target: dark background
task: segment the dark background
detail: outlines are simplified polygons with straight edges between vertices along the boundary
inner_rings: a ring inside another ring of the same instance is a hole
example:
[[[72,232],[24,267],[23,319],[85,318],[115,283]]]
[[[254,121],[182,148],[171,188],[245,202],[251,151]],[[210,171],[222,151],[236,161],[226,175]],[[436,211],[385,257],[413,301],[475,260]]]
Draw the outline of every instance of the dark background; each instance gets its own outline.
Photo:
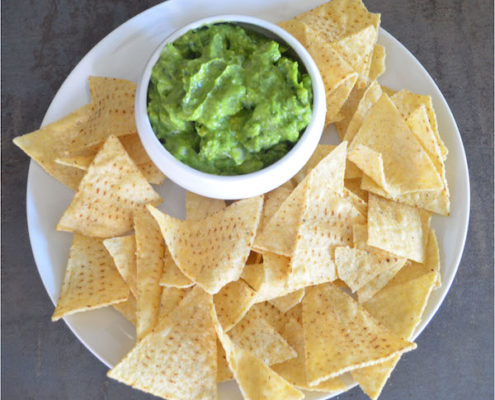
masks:
[[[90,49],[115,28],[138,13],[158,3],[150,0],[63,0],[3,0],[1,17],[2,105],[2,272],[2,312],[1,387],[4,400],[83,400],[151,399],[152,397],[110,380],[106,376],[107,368],[85,349],[63,322],[50,322],[53,306],[42,285],[30,250],[25,213],[25,193],[29,159],[11,143],[13,137],[37,129],[53,97],[68,74]],[[460,0],[366,0],[368,9],[382,13],[382,26],[408,48],[427,69],[439,86],[451,108],[458,124],[467,154],[471,181],[471,217],[467,243],[459,270],[450,292],[439,312],[418,340],[418,349],[403,356],[382,394],[381,400],[410,399],[482,400],[494,398],[493,375],[493,24],[493,2],[489,0],[464,1]],[[337,398],[343,400],[367,398],[356,388]]]

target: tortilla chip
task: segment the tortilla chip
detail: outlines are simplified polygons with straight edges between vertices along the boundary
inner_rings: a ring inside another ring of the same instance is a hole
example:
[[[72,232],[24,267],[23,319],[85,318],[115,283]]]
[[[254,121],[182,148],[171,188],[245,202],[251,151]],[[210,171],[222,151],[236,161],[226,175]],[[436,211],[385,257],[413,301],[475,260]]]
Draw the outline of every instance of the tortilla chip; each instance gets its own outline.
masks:
[[[80,108],[71,114],[34,132],[14,138],[13,142],[30,157],[35,161],[50,175],[73,190],[77,190],[80,182],[85,173],[79,169],[65,166],[58,164],[54,161],[57,157],[63,155],[69,144],[84,128],[91,116],[90,106],[87,105]]]
[[[367,204],[368,202],[368,192],[362,189],[361,188],[361,178],[347,179],[347,177],[344,181],[344,187],[348,190],[355,194],[357,196]]]
[[[264,195],[264,202],[262,214],[258,228],[258,233],[262,232],[265,227],[270,219],[276,212],[280,207],[283,202],[288,198],[292,190],[286,187],[281,186]]]
[[[308,161],[303,167],[292,179],[296,186],[301,183],[308,174],[326,157],[338,146],[332,145],[318,144],[310,159]]]
[[[353,162],[366,174],[371,177],[391,195],[395,195],[422,190],[438,189],[442,187],[441,179],[430,159],[410,130],[395,106],[387,95],[383,94],[369,111],[359,130],[351,143],[348,157]],[[375,154],[372,164],[361,158],[355,156],[357,146],[364,146]],[[382,165],[385,182],[380,181],[375,178],[383,172],[375,170]],[[376,160],[380,156],[381,163]]]
[[[150,334],[145,337],[113,368],[107,373],[109,377],[160,397],[171,399],[217,399],[216,338],[211,316],[212,304],[211,296],[196,286],[190,292],[173,313],[171,320],[157,326]]]
[[[375,364],[407,351],[412,350],[417,346],[393,335],[372,318],[370,314],[348,295],[341,290],[330,284],[324,284],[307,288],[305,297],[303,301],[303,322],[305,345],[306,369],[308,384],[312,386],[350,370]],[[327,310],[326,314],[320,311]]]
[[[163,325],[168,323],[170,323],[166,321],[170,321],[174,311],[179,305],[185,297],[189,294],[192,289],[188,288],[181,289],[172,287],[166,287],[162,289],[157,320],[157,324]]]
[[[375,318],[392,332],[405,339],[410,339],[416,327],[420,321],[436,279],[436,272],[430,272],[415,279],[396,284],[391,282],[371,299],[362,305]],[[397,355],[395,358],[384,363],[352,371],[352,375],[359,384],[365,393],[373,399],[377,399],[399,358]]]
[[[156,222],[153,218],[146,210],[138,211],[134,216],[134,222],[136,245],[136,281],[138,294],[137,299],[137,334],[138,340],[142,339],[145,335],[153,329],[157,322],[160,306],[161,288],[159,282],[163,269],[163,262],[165,249],[163,239],[159,228]]]
[[[335,378],[324,381],[318,385],[314,386],[309,385],[306,378],[305,362],[304,339],[303,328],[296,320],[291,318],[286,324],[283,329],[282,334],[289,344],[297,353],[297,357],[291,359],[279,364],[272,366],[273,370],[279,374],[290,383],[301,389],[307,390],[328,392],[344,390],[346,387],[339,378]]]
[[[229,336],[235,345],[240,347],[250,352],[256,357],[262,361],[267,365],[277,364],[298,356],[296,352],[276,330],[258,313],[249,313],[229,332]]]
[[[394,278],[397,274],[406,264],[407,260],[400,257],[397,262],[394,262],[392,267],[382,272],[377,275],[370,281],[359,289],[357,293],[359,303],[363,303],[369,300]]]
[[[233,374],[229,366],[226,358],[226,354],[220,341],[217,338],[217,382],[223,382],[234,378]]]
[[[177,266],[170,253],[170,252],[167,246],[165,249],[164,263],[163,272],[160,279],[160,286],[174,287],[179,288],[186,288],[194,285],[194,282],[186,276],[183,273]]]
[[[254,303],[256,298],[256,292],[249,287],[243,280],[238,280],[229,283],[225,286],[213,297],[218,319],[224,331],[228,331],[234,327],[245,315]]]
[[[125,301],[129,295],[129,288],[116,269],[112,259],[100,240],[75,234],[70,251],[69,258],[56,309],[52,317],[52,321],[56,321],[65,316],[78,312],[90,310]]]
[[[303,297],[305,293],[305,289],[303,288],[296,291],[290,293],[286,295],[269,300],[271,304],[278,308],[281,312],[285,313],[301,302]]]
[[[380,85],[376,81],[372,81],[362,93],[362,95],[356,105],[347,125],[343,139],[349,141],[349,143],[353,140],[356,134],[359,130],[370,110],[376,102],[380,99],[382,92]]]
[[[335,121],[340,109],[351,91],[357,79],[358,75],[345,60],[325,38],[307,24],[303,22],[295,20],[278,23],[282,28],[286,30],[298,40],[306,49],[313,58],[321,74],[325,88],[327,104],[326,125]]]
[[[110,136],[94,159],[82,181],[70,205],[64,213],[57,226],[57,230],[68,231],[76,231],[88,236],[103,237],[111,237],[121,235],[131,230],[133,225],[132,216],[134,212],[142,208],[146,203],[157,205],[163,200],[148,183],[127,154],[119,141],[116,137]]]
[[[293,313],[289,312],[285,314],[283,313],[276,307],[266,300],[265,302],[255,304],[249,311],[248,314],[253,314],[258,317],[262,317],[266,321],[279,333],[281,333],[285,325],[290,318],[293,317]],[[298,307],[294,307],[294,309]]]
[[[299,400],[304,398],[304,395],[250,352],[234,344],[228,336],[222,329],[220,324],[217,319],[215,325],[218,337],[225,351],[228,364],[238,384],[243,397],[247,400],[256,400],[264,398],[272,400]]]
[[[137,297],[136,275],[136,244],[134,235],[129,235],[129,236],[110,238],[103,241],[103,244],[112,257],[117,269],[129,287],[134,297]]]
[[[344,246],[335,248],[335,261],[339,278],[344,281],[349,288],[354,292],[361,288],[382,272],[389,270],[394,269],[399,261],[398,258],[379,254],[364,250]],[[401,259],[402,265],[404,265],[404,261]]]
[[[383,93],[387,94],[390,98],[391,97],[398,92],[398,91],[387,86],[383,85],[381,85],[381,90],[382,88]]]
[[[158,222],[163,236],[174,260],[183,273],[211,294],[216,294],[225,284],[239,279],[252,246],[259,221],[263,202],[263,196],[255,197],[235,202],[224,210],[201,220],[189,220],[181,221],[169,216],[150,206],[149,210]]]
[[[385,72],[386,66],[385,68],[386,52],[385,47],[378,44],[376,44],[373,50],[370,68],[368,77],[372,81],[377,79],[381,75]]]
[[[55,160],[56,163],[62,165],[69,167],[76,168],[85,171],[88,169],[96,153],[93,155],[79,155],[57,158]]]
[[[120,303],[114,304],[113,305],[114,308],[118,311],[130,322],[135,326],[136,326],[136,309],[137,305],[135,297],[132,293],[130,293],[128,299],[125,301]]]
[[[205,218],[218,212],[226,208],[226,204],[224,200],[214,199],[209,198],[201,196],[192,192],[186,191],[185,199],[186,209],[186,219],[191,220],[197,220]]]
[[[425,241],[424,223],[422,220],[422,214],[419,209],[395,202],[370,194],[368,206],[368,244],[396,255],[400,257],[408,258],[421,263],[424,259],[425,249]]]
[[[361,188],[364,190],[395,201],[427,210],[441,215],[448,216],[450,212],[450,202],[448,189],[446,187],[442,187],[441,189],[411,192],[396,196],[392,196],[386,192],[370,178],[368,176],[364,175],[361,182]]]
[[[434,110],[431,96],[421,95],[413,93],[405,89],[393,94],[393,101],[398,104],[401,104],[400,110],[405,119],[417,108],[423,105],[426,107],[429,122],[436,138],[444,161],[447,157],[448,151],[439,134],[437,121],[435,112]]]

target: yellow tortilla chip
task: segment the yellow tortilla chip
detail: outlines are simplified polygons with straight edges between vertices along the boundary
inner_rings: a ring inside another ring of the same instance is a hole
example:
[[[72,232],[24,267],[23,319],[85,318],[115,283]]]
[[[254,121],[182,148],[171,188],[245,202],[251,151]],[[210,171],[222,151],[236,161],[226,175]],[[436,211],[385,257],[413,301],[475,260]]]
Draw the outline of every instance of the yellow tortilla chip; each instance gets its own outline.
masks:
[[[125,301],[120,303],[114,304],[113,305],[114,308],[118,311],[130,322],[135,326],[136,326],[136,311],[137,305],[135,297],[132,293],[130,293],[128,299]]]
[[[162,199],[148,183],[127,154],[119,141],[116,137],[110,136],[94,159],[82,181],[71,203],[61,218],[57,226],[58,230],[79,232],[88,236],[103,237],[111,237],[123,234],[132,229],[133,223],[132,218],[133,212],[148,204],[158,205]]]
[[[379,173],[375,170],[380,163],[368,163],[354,156],[355,149],[360,145],[370,149],[381,157],[385,182],[382,187],[391,195],[395,195],[422,190],[438,189],[442,187],[441,179],[430,159],[417,140],[388,96],[384,93],[369,111],[359,130],[351,143],[349,153],[349,159],[353,162],[366,174],[374,179]],[[382,186],[382,182],[376,182]]]
[[[443,159],[446,159],[448,151],[440,137],[438,127],[435,111],[434,110],[431,96],[421,95],[413,93],[404,89],[393,94],[393,101],[397,104],[401,104],[400,110],[405,119],[417,108],[423,105],[426,107],[429,122],[437,140]]]
[[[134,222],[136,245],[136,281],[138,294],[137,299],[137,334],[138,340],[142,339],[145,335],[153,329],[157,322],[160,306],[161,288],[159,282],[163,269],[163,261],[165,248],[162,236],[158,225],[154,219],[145,209],[136,213],[134,217]]]
[[[283,313],[276,307],[269,302],[266,301],[255,304],[249,311],[248,314],[253,314],[257,316],[261,317],[271,325],[277,332],[281,333],[285,325],[290,318],[295,315],[289,311],[288,313]],[[296,305],[293,310],[297,308]]]
[[[186,297],[174,311],[170,321],[159,325],[149,334],[145,337],[113,368],[108,373],[109,377],[160,397],[172,400],[195,399],[209,399],[213,400],[217,398],[216,337],[212,319],[212,297],[196,286]]]
[[[225,286],[213,297],[218,319],[224,331],[228,331],[234,327],[245,315],[254,303],[256,299],[256,292],[249,287],[243,280],[238,280],[229,283]]]
[[[303,297],[305,293],[305,289],[303,288],[296,291],[290,293],[286,295],[269,300],[271,304],[278,308],[281,312],[285,313],[301,302]]]
[[[424,233],[424,224],[421,211],[416,208],[392,201],[370,194],[368,206],[368,245],[387,251],[398,256],[410,259],[421,263],[424,259],[426,238],[427,230]]]
[[[295,20],[291,20],[278,24],[283,28],[300,41],[313,58],[317,66],[321,73],[325,88],[327,104],[326,125],[335,121],[340,109],[351,91],[357,79],[358,75],[339,53],[334,48],[326,39],[304,22]]]
[[[377,79],[381,75],[385,72],[386,66],[385,68],[386,51],[384,47],[376,43],[373,50],[370,68],[368,77],[372,81]]]
[[[307,379],[310,386],[316,385],[321,382],[351,370],[375,364],[407,351],[413,350],[416,346],[392,334],[381,326],[372,316],[353,299],[341,290],[330,284],[325,284],[307,288],[303,303],[303,324],[305,344],[306,368]],[[326,314],[320,311],[327,310]]]
[[[448,188],[444,187],[434,190],[430,190],[411,192],[396,196],[392,196],[386,192],[370,178],[368,176],[364,175],[361,182],[361,189],[398,202],[412,206],[418,207],[441,215],[448,216],[450,212],[450,202]]]
[[[309,385],[306,378],[305,353],[304,348],[304,338],[303,329],[300,323],[291,318],[285,325],[282,332],[283,337],[287,340],[288,344],[297,352],[297,357],[291,359],[279,364],[272,366],[273,370],[279,374],[290,383],[301,389],[307,390],[328,392],[344,390],[346,387],[339,378],[335,378],[324,381],[318,385],[314,386]]]
[[[264,398],[274,400],[299,400],[304,398],[303,393],[298,390],[250,352],[234,344],[228,336],[222,329],[220,323],[216,319],[215,326],[218,337],[225,351],[228,364],[238,384],[243,397],[247,400],[256,400]]]
[[[224,200],[214,199],[209,198],[201,196],[192,192],[186,191],[185,201],[186,207],[186,219],[191,220],[197,220],[205,218],[218,212],[226,208],[226,204]]]
[[[222,382],[233,379],[233,374],[228,364],[225,351],[222,345],[217,338],[217,382]]]
[[[265,194],[264,197],[264,202],[262,214],[258,228],[258,232],[262,232],[265,227],[270,219],[276,212],[280,207],[283,202],[287,199],[292,191],[293,190],[283,186],[280,186],[272,191]]]
[[[167,246],[165,249],[164,263],[163,272],[160,279],[160,285],[163,286],[181,288],[186,288],[194,285],[194,282],[186,276],[183,273],[178,267],[172,257]]]
[[[258,313],[248,313],[228,334],[234,344],[250,352],[256,357],[262,361],[268,366],[286,361],[297,356],[296,352],[276,330]]]
[[[75,233],[70,251],[68,263],[56,308],[52,317],[52,321],[56,321],[65,316],[79,312],[103,307],[128,300],[129,288],[116,269],[112,259],[99,239],[92,238],[81,235]]]
[[[127,284],[133,295],[137,298],[136,273],[136,244],[134,235],[129,235],[129,236],[110,238],[103,241],[103,244],[112,257],[116,267]]]
[[[361,288],[369,282],[376,276],[385,271],[394,269],[399,260],[397,258],[378,254],[369,251],[343,246],[335,248],[335,262],[339,278],[354,292]],[[405,261],[401,261],[403,266]]]
[[[201,220],[189,220],[181,221],[169,216],[150,206],[149,210],[158,222],[163,236],[175,262],[184,274],[211,294],[216,294],[225,284],[239,279],[252,246],[259,221],[264,197],[259,196],[235,202],[222,211]]]
[[[420,321],[436,278],[435,272],[431,272],[417,278],[397,284],[391,282],[370,300],[362,305],[375,318],[392,332],[406,340],[410,339],[416,327]],[[359,384],[365,393],[373,399],[377,399],[400,356],[383,363],[352,371],[352,375]]]
[[[176,309],[185,297],[189,294],[192,289],[188,288],[181,289],[172,287],[166,287],[162,289],[157,320],[157,324],[163,326],[168,323],[173,315],[174,310]]]

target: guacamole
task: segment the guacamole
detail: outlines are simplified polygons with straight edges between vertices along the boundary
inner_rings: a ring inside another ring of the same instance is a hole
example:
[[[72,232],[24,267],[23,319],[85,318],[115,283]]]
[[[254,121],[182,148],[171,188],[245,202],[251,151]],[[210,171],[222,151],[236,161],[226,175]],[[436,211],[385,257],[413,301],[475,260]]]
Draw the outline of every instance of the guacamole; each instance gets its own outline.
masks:
[[[209,173],[221,175],[235,175],[248,173],[259,170],[273,163],[285,155],[298,140],[300,135],[312,118],[312,92],[311,79],[298,63],[287,54],[287,48],[277,42],[233,24],[222,23],[206,26],[190,31],[175,41],[165,46],[158,61],[153,68],[148,93],[148,114],[153,130],[168,151],[179,160],[196,169]]]

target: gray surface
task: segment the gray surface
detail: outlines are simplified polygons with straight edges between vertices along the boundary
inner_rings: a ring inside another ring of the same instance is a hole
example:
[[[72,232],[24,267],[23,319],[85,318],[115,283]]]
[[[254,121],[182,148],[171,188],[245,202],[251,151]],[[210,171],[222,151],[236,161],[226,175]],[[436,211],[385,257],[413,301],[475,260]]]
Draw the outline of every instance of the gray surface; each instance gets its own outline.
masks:
[[[109,32],[129,18],[158,2],[103,0],[99,1],[3,0],[2,5],[2,320],[2,393],[4,399],[76,400],[81,399],[108,400],[125,398],[144,399],[153,398],[105,378],[106,368],[80,344],[63,322],[50,323],[53,307],[40,281],[29,245],[25,213],[25,198],[28,158],[10,143],[13,137],[36,129],[61,83],[84,54]],[[451,290],[439,312],[418,340],[418,349],[404,356],[382,394],[381,400],[402,399],[493,399],[493,51],[493,4],[490,0],[468,1],[457,0],[387,1],[371,0],[366,2],[370,10],[382,12],[382,26],[412,51],[434,78],[450,105],[462,135],[467,154],[471,177],[472,201],[471,220],[467,244],[459,271]],[[338,398],[343,400],[367,398],[356,388]]]

